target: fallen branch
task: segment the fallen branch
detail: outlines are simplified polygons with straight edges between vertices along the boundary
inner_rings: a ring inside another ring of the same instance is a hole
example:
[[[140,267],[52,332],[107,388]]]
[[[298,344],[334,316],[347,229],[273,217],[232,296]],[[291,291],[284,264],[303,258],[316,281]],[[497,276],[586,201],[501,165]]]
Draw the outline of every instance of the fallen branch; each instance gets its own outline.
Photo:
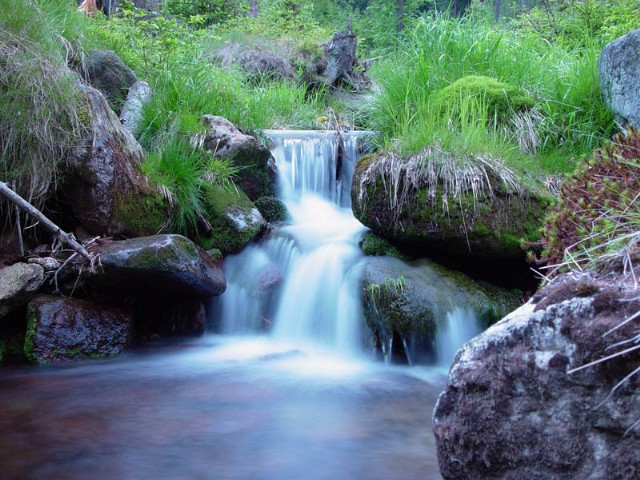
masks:
[[[95,258],[80,244],[76,241],[72,234],[64,232],[61,228],[56,225],[41,212],[11,189],[6,183],[0,181],[0,195],[2,195],[19,208],[35,219],[48,230],[57,238],[62,242],[66,244],[78,254],[85,258],[93,268]]]

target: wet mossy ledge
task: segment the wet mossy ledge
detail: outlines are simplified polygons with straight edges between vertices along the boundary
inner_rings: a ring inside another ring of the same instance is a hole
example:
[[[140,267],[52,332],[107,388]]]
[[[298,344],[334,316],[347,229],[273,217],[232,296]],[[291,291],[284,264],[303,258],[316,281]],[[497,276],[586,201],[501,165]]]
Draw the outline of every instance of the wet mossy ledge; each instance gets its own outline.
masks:
[[[375,234],[422,256],[436,256],[440,254],[477,260],[506,260],[524,261],[525,253],[521,244],[540,241],[540,231],[550,197],[541,181],[524,177],[490,154],[462,155],[434,146],[409,157],[393,152],[381,152],[363,157],[356,167],[352,183],[352,209],[357,219],[372,230]]]

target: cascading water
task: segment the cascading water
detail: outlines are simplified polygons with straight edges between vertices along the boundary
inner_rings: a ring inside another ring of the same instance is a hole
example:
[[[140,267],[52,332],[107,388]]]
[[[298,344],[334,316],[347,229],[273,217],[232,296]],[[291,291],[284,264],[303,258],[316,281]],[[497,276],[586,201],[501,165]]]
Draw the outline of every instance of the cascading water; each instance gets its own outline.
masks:
[[[361,254],[357,244],[361,234],[367,229],[353,217],[350,207],[350,183],[355,164],[361,154],[359,146],[370,133],[343,133],[338,143],[338,133],[325,131],[266,131],[275,146],[273,152],[279,172],[280,196],[288,208],[291,223],[277,230],[260,245],[251,246],[239,255],[227,259],[225,268],[228,278],[228,291],[220,298],[223,333],[232,334],[247,333],[271,327],[274,338],[293,341],[298,345],[319,345],[347,354],[357,354],[363,351],[362,313],[359,291]]]
[[[467,341],[476,335],[481,331],[478,320],[473,310],[466,308],[456,307],[446,314],[444,321],[438,330],[435,343],[437,352],[438,365],[448,368],[458,349]]]

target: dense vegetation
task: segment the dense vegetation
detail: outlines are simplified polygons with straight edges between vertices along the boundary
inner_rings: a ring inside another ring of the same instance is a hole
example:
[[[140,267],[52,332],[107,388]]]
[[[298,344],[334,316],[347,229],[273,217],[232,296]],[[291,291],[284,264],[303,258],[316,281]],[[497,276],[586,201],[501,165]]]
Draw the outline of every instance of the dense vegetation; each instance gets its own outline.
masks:
[[[144,170],[165,189],[175,208],[173,230],[185,232],[192,228],[202,203],[200,179],[205,175],[227,186],[236,172],[232,164],[203,158],[191,148],[189,139],[202,128],[200,118],[205,112],[224,116],[247,132],[266,128],[321,128],[329,116],[352,127],[379,130],[381,146],[410,156],[430,145],[465,155],[491,153],[521,171],[549,174],[573,171],[577,162],[610,139],[615,130],[614,119],[601,101],[595,63],[603,45],[640,24],[640,8],[635,0],[503,1],[345,0],[286,0],[246,2],[235,0],[166,0],[153,15],[124,0],[111,16],[84,17],[76,11],[74,0],[0,0],[0,166],[4,180],[14,182],[18,191],[33,201],[54,193],[57,167],[69,154],[82,123],[82,103],[65,63],[78,68],[85,53],[92,49],[112,49],[155,91],[138,138],[149,154]],[[347,28],[347,16],[359,40],[360,59],[375,58],[368,73],[376,87],[371,105],[360,110],[344,103],[325,86],[309,85],[307,72],[334,30]],[[283,78],[258,78],[222,58],[226,48],[255,48],[268,42],[272,51],[287,61],[294,75]]]

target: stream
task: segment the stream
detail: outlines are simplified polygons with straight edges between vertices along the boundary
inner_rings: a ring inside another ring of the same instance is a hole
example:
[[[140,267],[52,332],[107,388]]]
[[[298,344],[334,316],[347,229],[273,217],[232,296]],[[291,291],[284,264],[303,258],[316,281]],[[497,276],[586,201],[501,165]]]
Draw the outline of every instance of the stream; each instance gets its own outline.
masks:
[[[360,273],[366,260],[357,244],[366,230],[351,214],[349,190],[355,163],[365,149],[366,132],[339,136],[332,132],[268,132],[279,171],[280,196],[289,211],[290,221],[272,232],[266,239],[225,260],[228,290],[208,307],[214,333],[198,339],[158,343],[132,350],[114,360],[85,361],[38,367],[0,366],[0,479],[216,479],[295,480],[300,479],[439,480],[435,443],[431,429],[431,414],[439,393],[444,389],[447,367],[457,348],[475,332],[474,319],[460,307],[449,312],[435,346],[440,355],[436,366],[396,366],[374,360],[373,348],[363,320]]]

